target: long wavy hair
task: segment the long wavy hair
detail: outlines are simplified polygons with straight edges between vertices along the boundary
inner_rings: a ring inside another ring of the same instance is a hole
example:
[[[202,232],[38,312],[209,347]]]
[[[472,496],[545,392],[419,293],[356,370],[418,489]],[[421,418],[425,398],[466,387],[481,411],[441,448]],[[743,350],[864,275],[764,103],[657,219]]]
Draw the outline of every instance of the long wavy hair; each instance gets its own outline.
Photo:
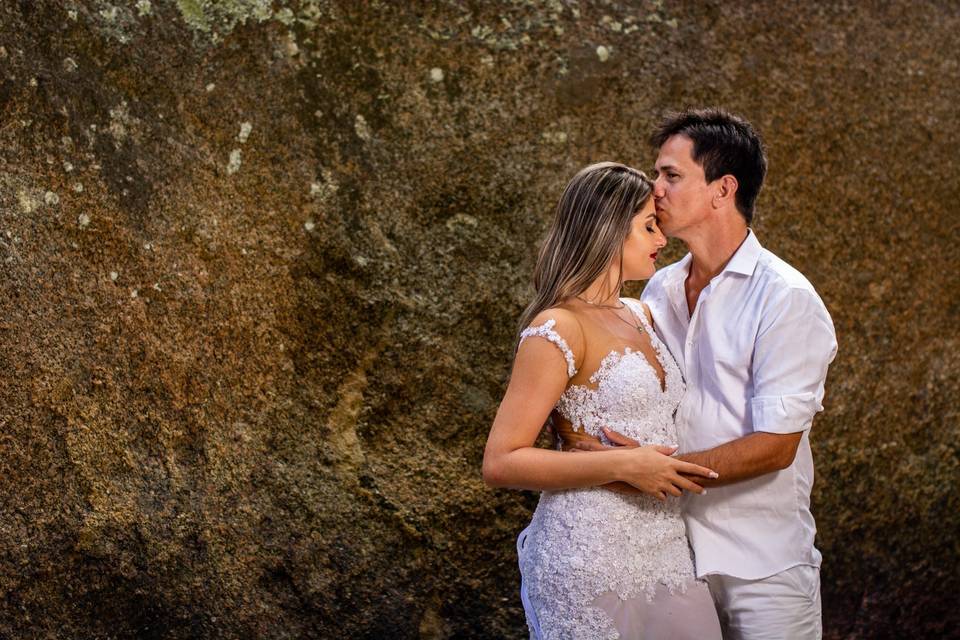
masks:
[[[555,217],[539,253],[533,276],[534,297],[520,317],[518,335],[539,313],[583,292],[619,258],[621,267],[617,290],[622,283],[622,246],[629,232],[632,219],[652,194],[653,183],[643,172],[619,163],[602,162],[588,166],[577,173],[564,190],[556,209]]]

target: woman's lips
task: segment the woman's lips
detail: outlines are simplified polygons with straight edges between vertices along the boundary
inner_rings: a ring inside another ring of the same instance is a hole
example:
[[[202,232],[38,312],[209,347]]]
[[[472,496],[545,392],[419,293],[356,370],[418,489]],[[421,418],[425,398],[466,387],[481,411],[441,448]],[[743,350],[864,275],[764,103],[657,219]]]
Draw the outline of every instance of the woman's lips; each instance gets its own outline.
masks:
[[[657,252],[654,253],[649,256],[655,261],[658,254]]]

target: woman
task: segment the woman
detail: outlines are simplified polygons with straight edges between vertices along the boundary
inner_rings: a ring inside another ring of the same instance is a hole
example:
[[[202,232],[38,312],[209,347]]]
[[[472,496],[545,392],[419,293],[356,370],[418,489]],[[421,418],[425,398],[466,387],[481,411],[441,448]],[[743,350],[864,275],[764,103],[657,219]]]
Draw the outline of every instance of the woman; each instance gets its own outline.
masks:
[[[484,480],[492,486],[542,490],[541,498],[533,519],[518,541],[523,602],[531,637],[546,640],[576,638],[721,638],[716,615],[706,584],[696,581],[678,501],[666,498],[704,489],[684,475],[717,477],[711,470],[671,458],[677,438],[672,417],[685,387],[676,364],[652,330],[649,312],[640,301],[619,298],[622,282],[649,278],[654,272],[657,251],[666,244],[655,217],[651,182],[639,171],[617,163],[599,163],[581,170],[565,189],[534,272],[535,299],[525,310],[511,379],[488,438],[483,465]],[[534,447],[535,439],[549,417],[566,450],[585,433],[609,443],[602,429],[611,428],[647,446],[580,455]]]

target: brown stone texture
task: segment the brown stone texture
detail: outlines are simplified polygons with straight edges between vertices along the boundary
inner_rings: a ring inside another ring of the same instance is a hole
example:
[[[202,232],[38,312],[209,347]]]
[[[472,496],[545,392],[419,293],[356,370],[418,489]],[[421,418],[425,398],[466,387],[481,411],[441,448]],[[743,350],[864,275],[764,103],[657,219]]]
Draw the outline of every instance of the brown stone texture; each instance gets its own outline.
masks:
[[[536,494],[485,489],[479,473],[483,445],[509,370],[516,320],[528,297],[532,260],[561,188],[578,167],[611,158],[649,169],[655,155],[645,137],[666,110],[719,104],[749,117],[766,137],[771,167],[755,228],[763,244],[807,274],[832,312],[841,345],[812,437],[818,476],[813,498],[822,552],[825,629],[827,638],[956,637],[960,515],[960,335],[960,187],[960,6],[956,2],[612,1],[397,2],[301,0],[3,0],[0,14],[0,638],[524,638],[513,540],[536,504]]]

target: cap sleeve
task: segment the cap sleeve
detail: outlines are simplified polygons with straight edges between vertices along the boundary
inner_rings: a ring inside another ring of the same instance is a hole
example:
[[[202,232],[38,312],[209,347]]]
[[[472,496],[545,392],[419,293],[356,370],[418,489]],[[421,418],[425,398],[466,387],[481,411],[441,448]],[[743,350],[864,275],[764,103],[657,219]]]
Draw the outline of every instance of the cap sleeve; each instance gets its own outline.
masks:
[[[545,339],[554,344],[562,353],[567,363],[568,377],[572,378],[577,372],[574,355],[564,338],[552,328],[556,325],[556,320],[551,318],[542,324],[535,326],[529,326],[521,332],[520,337],[519,344],[531,337],[537,337]]]

